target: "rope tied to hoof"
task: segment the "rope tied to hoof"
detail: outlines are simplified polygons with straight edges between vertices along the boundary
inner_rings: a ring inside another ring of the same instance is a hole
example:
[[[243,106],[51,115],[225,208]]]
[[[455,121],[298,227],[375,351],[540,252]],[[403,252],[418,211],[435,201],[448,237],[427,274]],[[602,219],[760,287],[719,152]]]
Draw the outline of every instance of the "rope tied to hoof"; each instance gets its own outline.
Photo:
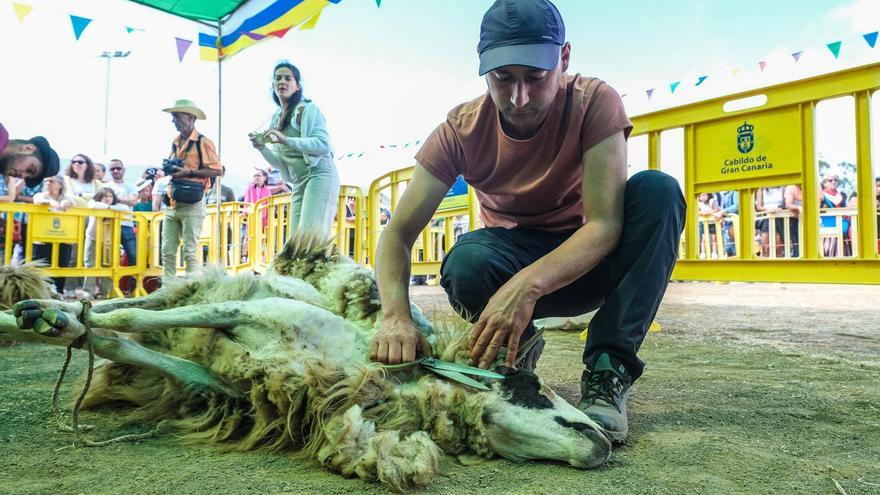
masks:
[[[92,382],[94,371],[95,353],[93,344],[89,314],[92,302],[87,299],[81,299],[82,311],[79,319],[85,329],[83,335],[76,339],[67,346],[65,360],[54,386],[52,400],[53,413],[59,428],[63,432],[74,433],[74,446],[98,447],[120,442],[132,442],[157,436],[166,426],[166,421],[162,421],[154,428],[146,433],[122,435],[101,441],[95,441],[86,437],[82,432],[92,430],[93,426],[79,424],[79,412]],[[89,358],[86,379],[80,394],[74,406],[70,425],[65,424],[59,405],[59,392],[71,360],[73,347],[80,348],[84,346],[87,349]]]

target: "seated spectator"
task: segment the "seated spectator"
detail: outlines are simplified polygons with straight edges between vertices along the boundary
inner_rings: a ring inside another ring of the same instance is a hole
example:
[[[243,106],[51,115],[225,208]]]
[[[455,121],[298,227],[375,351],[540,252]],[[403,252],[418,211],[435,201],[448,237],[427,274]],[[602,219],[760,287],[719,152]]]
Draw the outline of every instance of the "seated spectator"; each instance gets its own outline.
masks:
[[[722,237],[724,241],[725,252],[728,257],[736,256],[737,254],[734,224],[730,219],[729,215],[738,215],[739,201],[737,190],[722,191],[719,195],[719,204],[720,210],[715,213],[715,220],[725,219],[722,225]]]
[[[352,196],[347,196],[345,205],[346,209],[346,220],[354,220],[356,216],[356,198]]]
[[[59,176],[54,176],[44,179],[44,192],[36,193],[33,197],[33,204],[38,205],[48,205],[50,212],[63,212],[74,206],[76,200],[65,192],[65,180]],[[35,241],[33,252],[33,260],[43,260],[48,266],[51,262],[53,245]],[[73,244],[59,243],[58,267],[70,267]],[[65,277],[59,277],[54,279],[56,290],[59,294],[64,294]]]
[[[65,174],[65,188],[67,193],[74,198],[75,206],[80,207],[86,207],[89,200],[103,187],[101,182],[96,179],[94,165],[91,158],[83,154],[77,154],[72,158],[69,166]]]
[[[84,264],[86,268],[94,267],[96,262],[96,249],[97,229],[105,226],[112,226],[113,222],[105,222],[103,218],[90,217],[86,228],[85,245],[84,251],[85,255]],[[115,211],[130,212],[132,208],[118,201],[114,188],[104,187],[89,201],[88,208],[99,209],[110,209]],[[82,295],[89,298],[89,288],[97,300],[109,296],[112,290],[112,278],[101,277],[93,288],[90,279],[86,276],[83,283],[84,291]],[[104,246],[109,246],[101,260],[109,265],[112,260],[113,247],[112,242],[112,231],[107,227],[102,234]]]
[[[803,213],[802,198],[802,191],[799,185],[794,184],[785,187],[784,194],[784,208],[790,211],[792,215],[789,221],[789,234],[791,249],[791,257],[795,258],[799,257],[799,221]]]
[[[823,249],[823,255],[827,257],[846,256],[852,255],[849,251],[850,246],[846,238],[849,231],[850,216],[822,215],[820,230],[825,230],[834,235],[826,235],[822,237]],[[820,209],[837,208],[847,208],[847,195],[838,189],[839,177],[835,175],[828,175],[821,180]],[[838,232],[844,236],[844,246],[838,246]]]
[[[710,255],[711,259],[719,259],[716,242],[716,236],[715,215],[720,209],[717,201],[714,196],[707,193],[701,193],[698,198],[699,218],[699,259],[706,259],[704,232],[704,224],[708,221]]]
[[[760,247],[760,256],[765,257],[769,257],[769,244],[770,218],[774,218],[776,257],[784,257],[784,243],[783,239],[784,231],[784,219],[781,217],[776,217],[774,214],[784,209],[784,187],[780,186],[776,187],[762,188],[757,190],[755,208],[756,212],[767,212],[769,216],[758,221],[756,226],[759,233]]]

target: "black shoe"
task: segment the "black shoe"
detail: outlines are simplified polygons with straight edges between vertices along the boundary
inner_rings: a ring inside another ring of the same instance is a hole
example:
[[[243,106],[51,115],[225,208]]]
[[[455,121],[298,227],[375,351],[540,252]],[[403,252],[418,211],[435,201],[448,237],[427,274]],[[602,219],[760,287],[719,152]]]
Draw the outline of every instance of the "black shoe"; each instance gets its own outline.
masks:
[[[618,362],[613,363],[610,354],[602,353],[591,370],[585,370],[582,376],[581,385],[582,397],[577,407],[595,421],[602,425],[613,441],[620,443],[625,441],[628,431],[628,422],[626,408],[626,401],[630,393],[631,380],[624,366]]]

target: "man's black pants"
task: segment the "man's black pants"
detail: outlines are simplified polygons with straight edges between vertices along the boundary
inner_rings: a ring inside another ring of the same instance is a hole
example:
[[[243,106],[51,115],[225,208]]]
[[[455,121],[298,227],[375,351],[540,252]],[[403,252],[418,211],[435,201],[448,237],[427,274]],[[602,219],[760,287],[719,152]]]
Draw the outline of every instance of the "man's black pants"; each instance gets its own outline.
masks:
[[[583,358],[584,365],[591,368],[601,353],[605,352],[622,361],[634,381],[644,371],[644,364],[637,356],[637,352],[656,313],[667,286],[675,262],[686,209],[685,201],[677,181],[665,173],[651,170],[638,173],[628,180],[626,185],[623,229],[618,247],[589,272],[569,285],[538,299],[532,318],[575,316],[599,309],[591,321]],[[477,230],[462,235],[444,258],[441,270],[441,284],[447,293],[451,304],[459,313],[469,315],[474,323],[492,295],[515,274],[556,248],[573,233],[554,233],[531,229],[491,227]],[[526,340],[534,331],[531,324],[521,338]]]

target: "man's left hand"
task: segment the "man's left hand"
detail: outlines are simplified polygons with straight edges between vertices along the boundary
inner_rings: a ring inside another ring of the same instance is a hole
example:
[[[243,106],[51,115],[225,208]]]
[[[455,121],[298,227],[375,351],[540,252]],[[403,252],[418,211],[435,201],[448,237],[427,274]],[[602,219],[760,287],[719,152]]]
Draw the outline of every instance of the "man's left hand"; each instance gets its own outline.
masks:
[[[520,339],[531,319],[537,299],[534,288],[526,282],[526,277],[515,277],[505,284],[492,296],[472,330],[469,340],[470,358],[471,364],[486,369],[493,363],[501,347],[506,345],[505,366],[512,367],[517,355]]]

